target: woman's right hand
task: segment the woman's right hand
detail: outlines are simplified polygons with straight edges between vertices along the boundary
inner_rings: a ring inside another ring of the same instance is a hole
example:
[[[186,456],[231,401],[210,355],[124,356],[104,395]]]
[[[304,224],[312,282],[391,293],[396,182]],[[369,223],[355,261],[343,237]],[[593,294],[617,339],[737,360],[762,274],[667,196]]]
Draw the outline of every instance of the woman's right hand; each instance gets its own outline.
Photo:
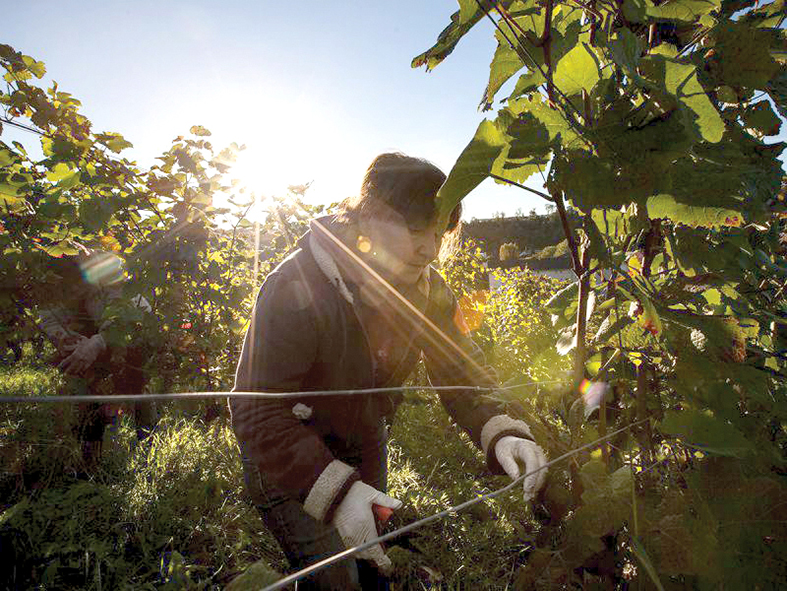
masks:
[[[402,502],[389,496],[362,482],[358,481],[353,484],[336,510],[332,522],[338,531],[346,547],[351,548],[362,544],[378,536],[373,505],[377,505],[395,510],[402,506]],[[378,544],[358,553],[356,557],[374,562],[382,573],[386,574],[391,571],[392,564],[380,544]]]

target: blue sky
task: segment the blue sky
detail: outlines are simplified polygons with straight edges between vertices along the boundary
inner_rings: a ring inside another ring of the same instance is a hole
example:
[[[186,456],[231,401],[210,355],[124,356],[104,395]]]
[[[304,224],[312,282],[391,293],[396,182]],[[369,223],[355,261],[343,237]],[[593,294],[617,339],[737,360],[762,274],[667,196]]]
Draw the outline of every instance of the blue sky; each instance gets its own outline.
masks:
[[[282,192],[286,185],[314,181],[309,199],[329,204],[356,192],[367,164],[379,152],[396,150],[430,159],[447,172],[485,115],[476,109],[486,82],[495,44],[489,23],[482,24],[465,39],[451,57],[431,73],[410,69],[411,58],[431,46],[458,6],[454,0],[379,2],[344,0],[335,2],[165,1],[54,2],[47,0],[30,0],[4,6],[5,29],[2,41],[46,63],[49,76],[83,102],[83,111],[93,122],[96,130],[119,131],[135,146],[124,154],[146,165],[169,146],[170,141],[196,123],[211,129],[216,147],[235,142],[248,146],[236,171],[243,181],[264,194]],[[466,218],[491,216],[495,212],[542,210],[544,202],[518,189],[499,186],[487,181],[465,200]]]

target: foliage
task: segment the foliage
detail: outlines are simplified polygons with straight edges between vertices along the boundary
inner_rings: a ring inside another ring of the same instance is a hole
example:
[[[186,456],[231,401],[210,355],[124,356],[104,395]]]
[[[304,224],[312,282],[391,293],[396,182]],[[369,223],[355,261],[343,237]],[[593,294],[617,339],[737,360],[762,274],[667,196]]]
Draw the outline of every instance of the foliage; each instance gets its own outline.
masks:
[[[786,374],[783,334],[787,318],[784,295],[784,175],[779,157],[785,145],[768,139],[779,132],[785,111],[784,2],[707,0],[627,1],[617,3],[485,2],[459,1],[460,8],[434,47],[413,61],[435,68],[469,29],[487,15],[495,21],[498,42],[482,104],[489,107],[507,79],[514,85],[494,119],[484,121],[456,163],[439,195],[446,211],[488,176],[521,184],[549,164],[548,191],[566,230],[566,247],[580,281],[557,294],[546,306],[560,332],[559,349],[573,352],[575,388],[560,395],[525,399],[524,411],[553,457],[638,420],[640,425],[553,471],[542,502],[548,513],[527,566],[519,571],[519,588],[566,588],[601,583],[606,588],[624,588],[633,583],[661,588],[777,588],[784,575],[784,522],[774,504],[785,494]],[[566,216],[566,203],[574,207],[578,221]],[[756,530],[742,514],[757,515]]]
[[[152,438],[138,445],[132,425],[124,417],[106,434],[104,459],[90,480],[77,480],[69,467],[80,449],[70,433],[41,433],[36,430],[60,423],[61,413],[51,405],[3,406],[1,479],[4,500],[0,520],[0,545],[7,560],[11,557],[16,569],[2,569],[0,588],[114,589],[218,589],[262,556],[275,568],[282,569],[282,558],[254,510],[243,497],[240,458],[230,425],[224,418],[207,426],[198,420],[165,414]],[[26,367],[0,375],[1,395],[41,395],[54,377],[51,369]],[[27,461],[22,471],[15,463],[21,458]]]
[[[201,391],[229,388],[259,275],[270,270],[305,228],[305,220],[322,209],[306,206],[301,200],[308,186],[292,187],[287,198],[256,199],[226,176],[241,147],[235,144],[216,152],[208,139],[211,133],[202,126],[192,126],[189,136],[179,136],[148,170],[117,155],[131,145],[118,133],[93,131],[89,120],[78,112],[80,102],[54,84],[47,91],[33,84],[45,74],[43,64],[4,45],[0,47],[0,63],[5,70],[6,89],[0,93],[8,125],[27,119],[36,126],[27,130],[39,135],[44,158],[35,161],[20,142],[0,143],[0,303],[1,313],[12,321],[0,334],[9,345],[36,334],[35,311],[57,300],[61,290],[75,287],[60,284],[50,265],[53,258],[77,254],[82,247],[116,254],[125,264],[124,296],[106,310],[104,337],[115,347],[139,344],[158,353],[148,357],[147,372],[157,390],[168,391],[188,385]],[[145,314],[133,303],[136,295],[144,296],[153,310]],[[254,209],[257,216],[265,209],[265,219],[256,225],[246,217]],[[257,251],[263,265],[255,265],[255,232],[262,236]]]

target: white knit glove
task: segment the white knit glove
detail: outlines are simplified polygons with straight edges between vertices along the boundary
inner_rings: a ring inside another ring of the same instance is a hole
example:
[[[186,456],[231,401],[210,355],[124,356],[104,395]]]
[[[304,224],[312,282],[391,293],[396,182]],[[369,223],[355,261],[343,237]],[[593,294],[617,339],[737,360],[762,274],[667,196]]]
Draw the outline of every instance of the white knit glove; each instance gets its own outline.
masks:
[[[72,353],[67,357],[58,365],[58,369],[62,370],[67,374],[80,374],[89,368],[106,348],[106,344],[103,338],[99,333],[89,338],[84,338],[78,342]]]
[[[529,472],[537,469],[547,463],[547,459],[541,447],[531,440],[513,436],[504,436],[495,444],[495,455],[501,466],[512,479],[517,479],[521,476],[520,464],[524,465],[524,471]],[[524,501],[531,500],[544,484],[547,470],[545,468],[523,479]]]
[[[392,509],[397,509],[402,506],[402,502],[389,496],[362,482],[358,481],[353,484],[335,511],[332,523],[337,530],[343,542],[347,548],[355,547],[378,536],[372,505],[378,505]],[[385,574],[390,571],[392,564],[379,543],[378,544],[356,554],[358,558],[374,561],[381,572]]]

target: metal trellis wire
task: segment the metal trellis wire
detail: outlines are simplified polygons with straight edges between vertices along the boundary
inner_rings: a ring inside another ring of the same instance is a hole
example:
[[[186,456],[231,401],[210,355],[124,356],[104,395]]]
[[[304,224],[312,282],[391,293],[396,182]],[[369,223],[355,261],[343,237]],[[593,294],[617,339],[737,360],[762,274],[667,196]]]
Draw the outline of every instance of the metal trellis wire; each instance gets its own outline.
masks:
[[[377,537],[362,544],[348,549],[298,571],[281,579],[275,583],[264,588],[260,591],[275,591],[339,562],[347,559],[357,553],[407,533],[439,519],[449,516],[486,500],[494,498],[508,492],[524,481],[528,477],[540,471],[548,468],[581,452],[589,449],[627,430],[650,420],[646,418],[627,425],[593,441],[568,452],[520,476],[505,486],[437,513],[416,521],[391,532]]]
[[[133,402],[190,399],[235,398],[266,399],[297,399],[307,397],[358,395],[423,390],[485,392],[502,391],[547,384],[569,384],[568,380],[551,380],[499,387],[487,387],[468,385],[442,386],[407,386],[345,390],[325,390],[282,392],[236,391],[211,391],[168,393],[121,394],[115,395],[72,395],[36,396],[0,396],[0,403],[56,403],[69,402],[73,403],[88,402]]]

